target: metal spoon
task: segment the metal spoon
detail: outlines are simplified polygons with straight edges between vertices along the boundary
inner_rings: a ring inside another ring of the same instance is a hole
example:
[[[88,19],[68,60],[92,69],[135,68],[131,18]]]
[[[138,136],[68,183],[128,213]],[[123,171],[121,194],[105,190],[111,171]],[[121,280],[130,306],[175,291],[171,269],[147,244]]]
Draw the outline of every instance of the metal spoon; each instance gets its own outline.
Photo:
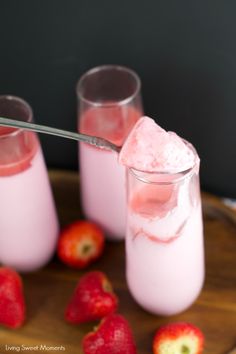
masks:
[[[32,123],[3,117],[0,117],[0,125],[5,126],[18,128],[22,128],[28,130],[46,134],[58,136],[70,139],[87,143],[93,145],[102,149],[111,150],[117,152],[119,152],[121,148],[118,146],[102,138],[79,133],[72,132],[47,126]]]

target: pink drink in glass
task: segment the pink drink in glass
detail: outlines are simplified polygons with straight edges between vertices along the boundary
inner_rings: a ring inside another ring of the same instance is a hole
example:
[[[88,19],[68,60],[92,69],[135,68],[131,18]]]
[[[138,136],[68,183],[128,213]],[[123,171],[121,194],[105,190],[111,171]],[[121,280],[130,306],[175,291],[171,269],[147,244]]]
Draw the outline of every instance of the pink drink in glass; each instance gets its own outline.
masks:
[[[59,229],[58,221],[55,207],[47,172],[40,144],[35,133],[16,129],[0,127],[0,196],[0,262],[5,265],[10,266],[20,271],[33,271],[43,266],[49,262],[55,251]],[[31,109],[27,103],[19,98],[10,96],[2,96],[0,99],[0,115],[29,121],[33,118]]]
[[[90,71],[83,76],[78,85],[79,109],[79,131],[86,134],[102,137],[120,146],[124,143],[123,142],[133,126],[142,114],[142,108],[139,91],[140,91],[140,83],[137,75],[128,69],[115,66],[103,66]],[[100,225],[105,231],[108,238],[112,240],[120,240],[125,237],[126,210],[125,168],[118,164],[116,153],[95,148],[84,143],[80,143],[79,160],[80,158],[80,176],[82,203],[83,209],[86,217]]]
[[[146,146],[147,138],[152,139],[156,135],[152,125],[148,135],[144,134],[144,146],[134,144],[138,135],[141,142],[142,127],[133,141],[129,141],[131,148],[128,148],[129,161],[125,158],[126,162],[141,166],[142,158],[146,155],[145,162],[148,172],[132,168],[128,168],[128,213],[126,239],[126,272],[128,285],[131,293],[135,299],[143,308],[152,313],[163,315],[174,315],[186,309],[195,301],[201,290],[204,279],[204,250],[201,202],[199,188],[199,159],[195,150],[191,145],[175,135],[166,135],[161,131],[156,137],[155,144],[164,143],[163,147],[159,147],[152,152],[153,145]],[[167,166],[167,159],[172,165],[182,163],[185,169],[169,173],[166,169],[155,172],[155,168],[163,157],[162,167]],[[143,146],[147,147],[145,154],[140,153],[141,157],[138,161],[138,152]],[[133,151],[134,157],[130,160],[133,149],[132,145],[136,147]],[[185,168],[189,161],[189,168]],[[185,150],[181,156],[181,150]]]

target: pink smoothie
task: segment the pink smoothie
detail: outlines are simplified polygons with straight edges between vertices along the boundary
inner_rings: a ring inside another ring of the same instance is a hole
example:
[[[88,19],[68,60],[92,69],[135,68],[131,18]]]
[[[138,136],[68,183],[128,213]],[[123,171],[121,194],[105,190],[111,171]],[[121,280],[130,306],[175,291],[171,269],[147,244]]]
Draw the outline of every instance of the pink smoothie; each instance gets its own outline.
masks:
[[[164,315],[170,315],[181,312],[192,304],[199,294],[204,280],[204,261],[201,204],[198,197],[193,205],[188,196],[189,180],[179,187],[175,186],[172,191],[166,191],[166,186],[156,186],[156,191],[149,184],[140,191],[134,191],[130,198],[129,205],[127,233],[126,241],[127,277],[129,289],[138,303],[147,310],[153,313]],[[142,199],[139,198],[142,193]]]
[[[125,234],[126,208],[125,173],[125,168],[118,163],[116,153],[95,148],[81,142],[80,147],[80,164],[81,190],[83,209],[87,218],[99,224],[105,231],[108,238],[112,240],[119,240],[124,238]],[[89,108],[80,118],[80,126],[79,130],[83,133],[92,135],[102,137],[120,146],[133,126],[142,114],[131,106],[127,107],[109,105],[104,107]]]
[[[133,296],[142,307],[151,313],[163,315],[174,315],[186,309],[195,301],[201,290],[204,278],[204,256],[203,233],[201,203],[199,189],[199,159],[192,145],[184,141],[174,133],[168,132],[156,125],[154,121],[147,117],[143,117],[136,124],[126,140],[119,156],[119,161],[129,167],[128,180],[128,201],[126,241],[126,270],[128,286]]]
[[[0,159],[0,255],[0,262],[21,271],[33,271],[45,265],[50,259],[55,251],[59,227],[53,198],[46,169],[42,152],[35,134],[27,132],[23,137],[18,137],[28,141],[27,145],[22,143],[23,151],[19,146]],[[11,140],[10,144],[15,144]]]

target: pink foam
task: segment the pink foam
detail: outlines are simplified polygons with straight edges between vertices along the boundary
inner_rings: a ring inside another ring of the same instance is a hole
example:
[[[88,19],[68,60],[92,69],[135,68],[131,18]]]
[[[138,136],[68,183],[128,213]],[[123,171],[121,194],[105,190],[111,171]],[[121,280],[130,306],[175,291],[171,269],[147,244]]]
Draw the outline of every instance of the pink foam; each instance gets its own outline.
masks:
[[[186,170],[194,166],[195,161],[195,157],[193,152],[187,144],[175,133],[166,131],[156,124],[154,120],[146,116],[141,118],[140,118],[131,131],[122,147],[119,157],[119,162],[124,165],[141,171],[152,172],[178,172]]]

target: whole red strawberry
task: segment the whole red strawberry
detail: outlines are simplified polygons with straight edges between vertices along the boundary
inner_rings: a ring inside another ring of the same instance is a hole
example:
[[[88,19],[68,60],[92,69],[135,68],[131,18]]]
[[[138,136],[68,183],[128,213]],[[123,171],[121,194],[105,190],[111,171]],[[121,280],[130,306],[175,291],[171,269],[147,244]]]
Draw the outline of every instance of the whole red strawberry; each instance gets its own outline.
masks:
[[[17,272],[10,268],[6,267],[0,267],[0,323],[8,327],[13,328],[17,328],[21,326],[24,322],[25,318],[25,302],[24,298],[22,281],[20,276]]]
[[[104,248],[104,244],[105,240],[103,231],[95,224],[88,221],[79,220],[69,225],[63,229],[59,238],[58,245],[58,256],[60,260],[69,266],[74,267],[80,269],[87,267],[91,263],[101,256]]]
[[[103,319],[100,324],[95,331],[87,334],[84,338],[82,343],[84,354],[136,354],[136,347],[131,329],[126,319],[122,315],[116,314],[111,314]]]
[[[153,354],[181,354],[185,353],[194,354],[201,354],[203,349],[204,338],[203,334],[200,329],[192,324],[184,322],[177,323],[168,324],[159,328],[156,333],[154,338],[153,345]]]
[[[114,293],[111,284],[105,274],[99,271],[93,271],[84,275],[79,281],[65,312],[65,319],[69,322],[76,324],[100,319],[116,310],[118,305],[118,301],[117,297]]]

